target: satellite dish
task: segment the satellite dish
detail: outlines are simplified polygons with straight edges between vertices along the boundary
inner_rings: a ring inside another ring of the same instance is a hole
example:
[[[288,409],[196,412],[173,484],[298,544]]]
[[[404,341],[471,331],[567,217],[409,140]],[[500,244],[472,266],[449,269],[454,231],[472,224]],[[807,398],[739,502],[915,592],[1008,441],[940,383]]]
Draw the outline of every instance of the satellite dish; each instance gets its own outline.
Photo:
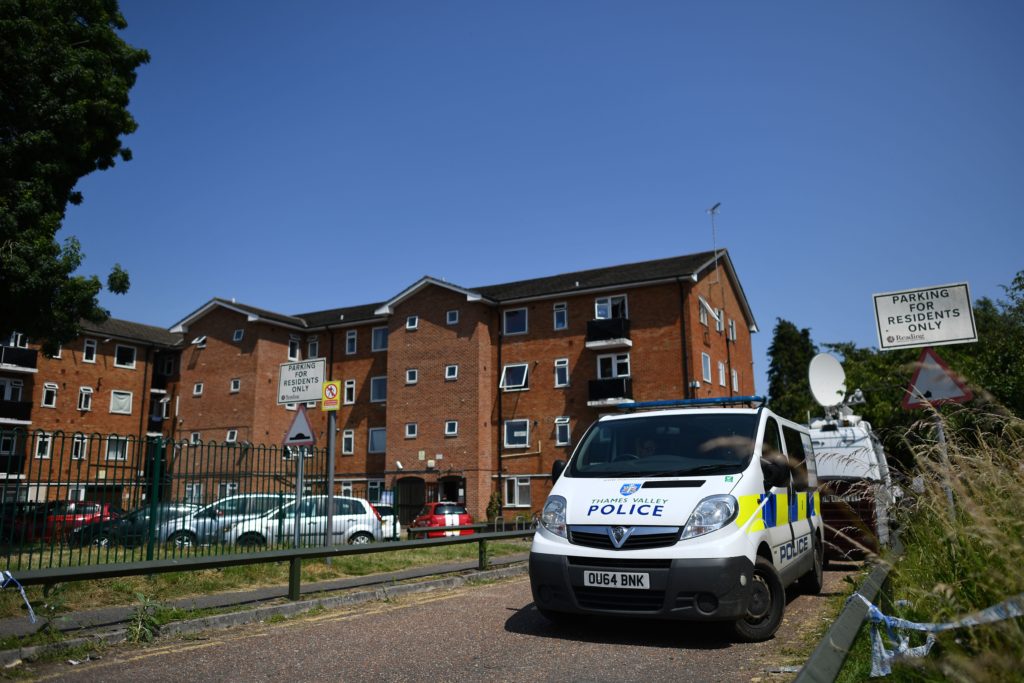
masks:
[[[842,404],[846,393],[845,373],[839,361],[831,355],[826,353],[819,353],[811,361],[809,367],[809,379],[810,389],[814,398],[822,407],[829,408]]]

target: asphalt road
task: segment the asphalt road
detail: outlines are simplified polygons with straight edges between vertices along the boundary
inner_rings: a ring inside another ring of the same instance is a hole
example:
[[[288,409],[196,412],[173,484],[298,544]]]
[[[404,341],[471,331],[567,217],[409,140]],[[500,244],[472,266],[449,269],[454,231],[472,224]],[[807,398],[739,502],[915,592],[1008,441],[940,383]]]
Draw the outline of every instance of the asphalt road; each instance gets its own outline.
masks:
[[[527,577],[449,591],[420,594],[396,601],[366,605],[349,610],[334,610],[282,623],[253,625],[207,633],[195,639],[165,641],[146,647],[120,646],[107,651],[100,659],[72,666],[64,662],[31,668],[35,680],[127,682],[234,681],[436,681],[440,683],[479,681],[645,681],[785,681],[793,675],[770,671],[797,663],[814,647],[809,637],[835,608],[833,596],[846,572],[828,571],[823,596],[791,595],[785,620],[776,637],[765,643],[740,645],[731,642],[725,630],[704,624],[595,620],[575,627],[555,627],[533,608]]]

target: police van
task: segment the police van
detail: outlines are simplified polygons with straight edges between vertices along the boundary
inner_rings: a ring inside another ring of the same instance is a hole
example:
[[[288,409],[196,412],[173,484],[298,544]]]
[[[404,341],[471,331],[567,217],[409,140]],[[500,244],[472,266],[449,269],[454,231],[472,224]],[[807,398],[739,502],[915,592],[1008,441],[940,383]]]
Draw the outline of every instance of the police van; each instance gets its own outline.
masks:
[[[568,462],[555,461],[552,471],[554,485],[541,515],[530,553],[529,571],[534,602],[541,614],[557,623],[581,615],[594,615],[730,622],[737,640],[764,641],[774,634],[783,618],[786,587],[797,581],[805,592],[820,593],[823,579],[824,541],[812,443],[807,428],[773,414],[759,397],[635,403],[628,414],[603,416],[587,430]]]

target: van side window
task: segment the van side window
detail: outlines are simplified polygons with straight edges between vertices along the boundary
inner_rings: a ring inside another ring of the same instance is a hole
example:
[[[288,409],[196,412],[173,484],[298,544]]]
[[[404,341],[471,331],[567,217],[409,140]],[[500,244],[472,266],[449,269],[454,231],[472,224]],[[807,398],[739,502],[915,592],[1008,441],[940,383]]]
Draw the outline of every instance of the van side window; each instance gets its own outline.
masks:
[[[786,467],[786,462],[780,439],[779,426],[777,422],[774,418],[769,417],[766,421],[764,435],[761,447],[761,455],[762,459],[782,467]],[[769,487],[766,482],[766,491]]]
[[[794,429],[784,426],[783,431],[788,458],[788,463],[792,473],[793,485],[796,491],[808,491],[808,477],[806,457],[801,433]]]

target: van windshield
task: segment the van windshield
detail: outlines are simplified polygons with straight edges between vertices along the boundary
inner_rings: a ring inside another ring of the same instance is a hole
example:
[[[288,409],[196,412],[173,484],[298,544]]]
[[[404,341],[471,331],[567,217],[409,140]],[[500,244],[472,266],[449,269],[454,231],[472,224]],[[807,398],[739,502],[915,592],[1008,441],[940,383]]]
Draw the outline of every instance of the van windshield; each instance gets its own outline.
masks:
[[[753,452],[758,416],[750,413],[688,413],[668,415],[656,415],[598,422],[588,431],[566,470],[569,476],[598,478],[627,476],[664,477],[739,473],[745,468]]]

